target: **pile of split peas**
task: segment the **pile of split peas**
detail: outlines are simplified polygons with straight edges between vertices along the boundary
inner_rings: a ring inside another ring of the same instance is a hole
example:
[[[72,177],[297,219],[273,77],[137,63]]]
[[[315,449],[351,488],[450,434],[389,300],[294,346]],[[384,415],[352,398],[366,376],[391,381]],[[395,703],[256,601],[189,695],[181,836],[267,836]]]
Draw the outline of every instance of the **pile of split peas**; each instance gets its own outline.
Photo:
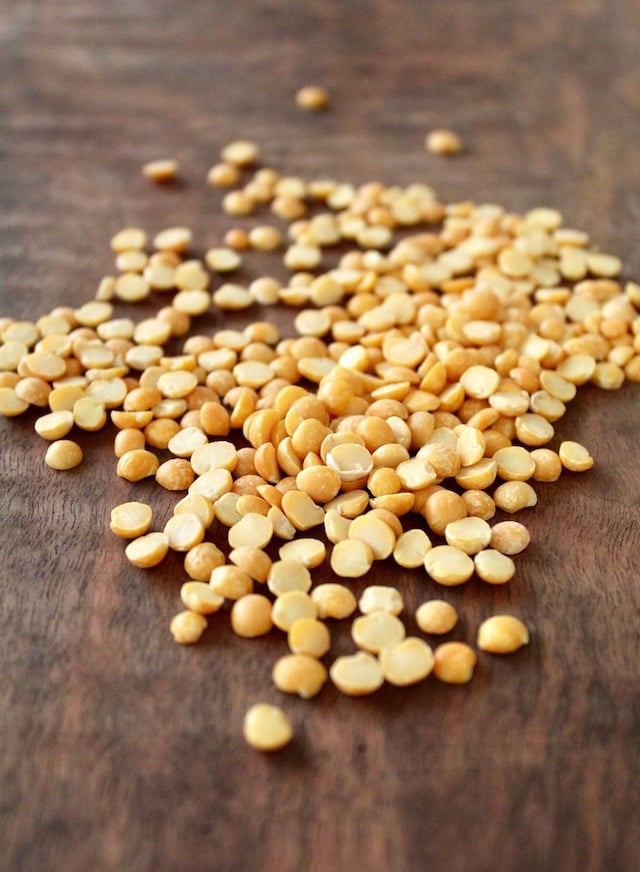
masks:
[[[345,695],[371,694],[384,684],[411,685],[433,675],[455,685],[471,680],[479,649],[496,654],[512,653],[530,640],[526,625],[514,615],[494,615],[479,626],[474,645],[448,640],[433,649],[425,638],[406,636],[401,589],[371,583],[356,600],[349,580],[374,575],[376,561],[394,560],[402,568],[419,568],[439,586],[459,586],[475,575],[484,584],[506,584],[515,576],[514,556],[530,543],[526,527],[516,519],[490,524],[497,508],[512,515],[536,505],[539,488],[564,473],[588,470],[594,462],[587,448],[572,440],[554,444],[554,426],[581,385],[590,382],[610,391],[640,378],[640,285],[620,280],[621,260],[592,246],[587,233],[564,225],[561,213],[546,207],[516,215],[495,204],[443,203],[426,183],[392,186],[292,177],[261,165],[256,144],[242,140],[228,144],[206,178],[212,187],[225,189],[221,208],[234,222],[218,246],[196,258],[189,227],[168,227],[150,239],[142,228],[126,227],[111,238],[116,271],[100,281],[95,299],[77,308],[59,307],[34,322],[0,318],[0,413],[10,417],[37,406],[36,433],[48,443],[44,461],[54,470],[72,469],[83,459],[73,431],[100,431],[110,421],[115,429],[116,474],[132,484],[148,477],[180,496],[165,527],[153,530],[153,507],[136,500],[112,508],[110,529],[128,542],[124,553],[135,567],[156,567],[170,550],[184,553],[183,609],[171,620],[170,631],[179,644],[197,643],[212,615],[228,603],[231,626],[240,637],[257,638],[276,629],[286,636],[289,651],[272,668],[277,689],[311,699],[329,679]],[[260,703],[247,712],[243,733],[250,744],[265,751],[281,747],[293,737],[291,723],[280,708]],[[420,604],[414,617],[421,633],[434,638],[451,632],[459,617],[452,604],[433,598]],[[232,277],[253,250],[271,253],[286,282],[264,274],[243,285]],[[194,321],[213,310],[250,311],[247,327],[195,333]],[[328,662],[334,620],[350,620],[355,653]],[[255,313],[274,304],[296,307],[295,336],[283,336],[273,322]],[[115,305],[150,298],[162,303],[155,316],[136,321],[115,313]],[[171,159],[146,164],[143,174],[157,182],[169,182],[180,170]],[[332,570],[344,583],[325,582],[315,572],[328,555]],[[228,529],[226,543],[206,538],[215,518]],[[179,340],[182,353],[167,354],[166,344]]]

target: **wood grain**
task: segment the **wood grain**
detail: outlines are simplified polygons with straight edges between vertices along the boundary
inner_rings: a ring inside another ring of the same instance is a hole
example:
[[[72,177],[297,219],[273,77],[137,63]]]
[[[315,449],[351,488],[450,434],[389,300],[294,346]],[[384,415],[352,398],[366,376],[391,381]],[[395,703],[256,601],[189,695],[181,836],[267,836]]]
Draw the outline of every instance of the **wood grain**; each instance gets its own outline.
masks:
[[[519,872],[634,872],[638,867],[640,781],[638,651],[640,520],[640,391],[628,384],[614,395],[586,387],[556,429],[589,445],[598,460],[593,472],[546,487],[528,521],[534,539],[508,589],[444,591],[464,615],[454,638],[473,639],[479,621],[497,610],[514,610],[532,626],[532,645],[510,658],[483,656],[477,675],[466,689],[429,682],[407,691],[385,688],[370,699],[348,700],[329,687],[313,702],[284,700],[298,730],[295,743],[276,757],[254,755],[239,738],[243,712],[255,699],[279,700],[268,676],[283,639],[238,640],[220,619],[193,650],[172,645],[166,627],[177,606],[182,569],[177,556],[151,572],[133,571],[108,529],[108,510],[133,490],[115,476],[109,437],[83,440],[88,460],[68,475],[46,471],[31,415],[0,423],[0,609],[2,657],[0,712],[0,868],[14,872],[104,870],[236,870]],[[325,0],[219,3],[202,0],[80,0],[3,3],[0,20],[0,253],[1,314],[33,318],[62,303],[76,305],[92,297],[100,276],[112,268],[107,239],[124,224],[193,226],[200,251],[219,239],[227,223],[218,213],[219,197],[202,182],[221,146],[238,135],[260,141],[266,159],[289,174],[391,183],[430,182],[444,198],[499,202],[514,210],[550,204],[624,260],[628,277],[640,276],[640,61],[640,7],[632,0],[576,0],[542,5],[534,0],[329,2]],[[448,162],[423,152],[423,134],[434,126],[453,126],[469,144],[467,155]],[[183,165],[182,184],[158,190],[139,175],[142,162],[168,154]],[[296,88],[311,82],[325,84],[334,95],[330,112],[304,116],[294,106]],[[375,580],[402,582],[409,608],[437,591],[418,574],[381,566]],[[146,483],[134,491],[153,502],[159,518],[168,516],[173,502]],[[348,650],[347,629],[337,630],[336,651]]]

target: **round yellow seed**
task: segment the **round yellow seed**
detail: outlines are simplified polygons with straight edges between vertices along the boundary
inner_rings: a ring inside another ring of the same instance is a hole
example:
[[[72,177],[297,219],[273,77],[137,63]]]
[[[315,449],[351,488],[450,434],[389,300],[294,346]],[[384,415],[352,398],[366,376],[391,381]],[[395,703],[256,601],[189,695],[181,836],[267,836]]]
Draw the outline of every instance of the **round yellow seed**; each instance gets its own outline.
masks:
[[[111,512],[110,529],[117,535],[123,538],[132,539],[143,535],[148,532],[152,521],[152,510],[150,506],[141,502],[133,501],[121,504],[113,508]]]
[[[425,568],[430,577],[437,582],[446,586],[453,586],[465,583],[472,576],[474,569],[473,560],[463,551],[458,548],[447,545],[435,547],[426,553],[424,562]]]
[[[481,551],[475,555],[474,560],[476,574],[484,581],[491,584],[503,584],[511,580],[515,573],[515,565],[512,559],[498,550],[489,548]]]
[[[511,521],[504,521],[494,525],[491,531],[490,547],[506,555],[512,555],[517,554],[524,550],[528,545],[530,541],[530,535],[526,527],[519,522]]]
[[[243,547],[265,548],[271,540],[273,533],[273,523],[266,517],[254,512],[249,512],[230,528],[228,532],[228,542],[232,549]]]
[[[577,442],[571,441],[565,441],[560,445],[559,452],[560,459],[564,468],[571,471],[578,472],[586,471],[592,467],[594,462],[592,457],[589,452],[584,446]]]
[[[270,591],[277,596],[292,590],[299,590],[306,593],[310,590],[312,582],[310,573],[306,566],[298,562],[285,560],[281,560],[272,562],[270,567],[267,579],[267,584]]]
[[[53,442],[48,446],[45,456],[45,461],[46,465],[53,469],[61,471],[69,470],[77,466],[82,462],[83,456],[82,450],[78,444],[71,440],[60,439]]]
[[[417,609],[415,614],[417,626],[424,632],[430,634],[445,634],[451,631],[457,623],[458,619],[458,615],[456,609],[450,604],[441,600],[431,600],[421,604]]]
[[[452,684],[465,684],[471,680],[477,661],[477,656],[471,647],[462,642],[447,642],[437,647],[434,652],[434,662],[433,673],[441,681]]]
[[[207,626],[207,621],[203,614],[187,610],[176,615],[172,620],[170,624],[170,631],[173,636],[175,641],[180,644],[194,644],[199,640]]]
[[[61,439],[68,434],[73,425],[73,413],[67,410],[60,410],[42,416],[35,421],[34,428],[40,437],[49,440],[54,440]]]
[[[190,578],[197,581],[205,582],[209,582],[213,571],[216,567],[224,565],[225,560],[223,552],[212,542],[201,542],[189,550],[185,555],[184,563],[185,571]]]
[[[514,513],[522,509],[532,507],[537,504],[537,496],[535,490],[527,482],[519,481],[508,481],[498,486],[494,492],[493,496],[496,506],[501,509],[510,513]]]
[[[168,538],[164,533],[156,532],[152,532],[132,540],[126,548],[125,553],[126,557],[133,565],[144,568],[150,568],[155,566],[161,562],[167,554],[169,547],[169,542]]]
[[[221,157],[223,161],[234,166],[241,167],[245,167],[251,165],[257,160],[259,153],[258,147],[255,143],[245,140],[237,140],[230,143],[223,148],[221,153]]]
[[[279,556],[281,560],[290,560],[301,563],[305,566],[310,569],[317,567],[324,561],[326,554],[326,548],[324,544],[321,540],[306,538],[302,538],[286,543],[279,548]]]
[[[209,584],[199,581],[187,581],[181,586],[180,595],[181,599],[186,608],[193,612],[204,615],[215,613],[221,608],[224,603],[224,598],[212,590]]]
[[[501,654],[512,653],[529,642],[529,633],[523,622],[511,615],[496,615],[486,620],[479,626],[477,643],[479,648],[487,652]]]
[[[408,637],[396,643],[388,645],[382,649],[379,656],[380,664],[385,680],[394,685],[402,687],[414,684],[426,679],[433,669],[435,659],[431,648],[421,639],[414,637]]]
[[[318,609],[315,603],[308,594],[298,590],[292,590],[278,596],[273,604],[271,613],[273,622],[281,631],[288,632],[295,621],[301,618],[316,618],[318,614]]]
[[[155,476],[159,466],[159,461],[156,455],[145,449],[134,449],[126,452],[119,458],[116,469],[117,475],[131,482],[136,482],[150,476]]]
[[[239,568],[231,565],[218,565],[212,570],[209,583],[212,589],[217,593],[227,599],[233,600],[237,600],[253,592],[253,582],[250,576]]]
[[[313,85],[308,85],[299,89],[296,94],[295,100],[296,104],[300,109],[311,112],[316,112],[324,110],[328,107],[330,100],[328,91],[323,86]]]
[[[480,551],[489,543],[491,536],[491,528],[487,522],[477,517],[468,517],[451,522],[445,529],[445,537],[448,545],[455,547],[469,555],[473,555]]]
[[[177,174],[179,167],[177,161],[170,159],[157,159],[146,163],[142,166],[142,174],[147,178],[157,183],[165,183],[174,179]]]
[[[269,633],[273,626],[271,601],[266,597],[260,594],[250,593],[239,598],[234,602],[231,612],[231,622],[232,628],[237,635],[246,638],[255,638]]]
[[[426,150],[434,154],[441,155],[452,155],[460,153],[464,147],[462,139],[458,134],[451,130],[443,128],[439,128],[433,130],[428,133],[425,139],[425,146]]]
[[[375,560],[382,560],[391,555],[396,545],[396,537],[393,531],[387,523],[371,513],[368,513],[354,519],[350,525],[348,533],[349,541],[357,540],[369,546]]]
[[[331,642],[329,630],[323,622],[314,618],[300,618],[291,625],[288,632],[288,644],[291,651],[295,654],[304,654],[318,658],[322,657],[330,650]]]
[[[425,532],[418,528],[403,532],[398,538],[393,553],[394,560],[401,566],[405,568],[416,568],[424,565],[424,561],[427,553],[432,547],[431,541]]]
[[[358,578],[367,574],[371,568],[374,560],[373,550],[366,543],[358,540],[344,540],[334,545],[331,556],[331,567],[337,575],[347,578]]]
[[[384,682],[384,674],[377,658],[363,651],[359,651],[355,654],[338,657],[330,668],[330,676],[333,683],[342,693],[352,696],[359,696],[371,694],[380,688]]]
[[[289,654],[280,658],[275,664],[272,671],[272,678],[277,688],[283,692],[296,694],[303,699],[309,699],[315,696],[320,692],[328,677],[327,669],[318,659],[307,654]]]
[[[243,727],[243,732],[245,739],[249,745],[257,750],[268,752],[279,750],[288,744],[293,739],[293,729],[287,716],[279,707],[263,703],[256,703],[248,710],[244,718]]]
[[[170,548],[177,551],[187,551],[203,541],[205,529],[199,516],[194,513],[185,512],[177,514],[170,518],[165,525],[163,533],[167,536]]]
[[[391,613],[383,611],[376,611],[369,614],[356,618],[352,625],[351,632],[353,640],[359,648],[377,654],[386,646],[394,644],[404,639],[406,633],[404,625],[400,619]]]
[[[398,589],[392,586],[374,585],[370,585],[363,591],[358,602],[358,606],[363,615],[371,614],[378,611],[386,612],[392,615],[398,615],[402,612],[404,605],[402,595]]]

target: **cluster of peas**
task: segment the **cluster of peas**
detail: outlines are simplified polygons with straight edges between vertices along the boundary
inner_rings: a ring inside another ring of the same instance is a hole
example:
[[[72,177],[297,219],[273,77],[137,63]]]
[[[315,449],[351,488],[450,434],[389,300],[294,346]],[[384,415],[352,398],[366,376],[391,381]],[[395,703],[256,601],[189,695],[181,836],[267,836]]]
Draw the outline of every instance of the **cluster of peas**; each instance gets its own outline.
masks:
[[[510,515],[537,504],[536,483],[555,481],[564,470],[585,471],[594,463],[586,447],[569,440],[553,449],[556,422],[584,382],[615,390],[627,379],[640,382],[640,286],[619,281],[620,260],[591,248],[587,234],[565,226],[559,212],[542,207],[517,216],[494,204],[441,203],[428,185],[360,185],[283,176],[270,167],[254,168],[260,153],[254,143],[229,143],[206,178],[215,188],[228,188],[220,205],[236,221],[220,245],[195,258],[191,229],[171,226],[149,240],[142,228],[126,227],[111,239],[118,274],[102,278],[95,299],[78,308],[60,307],[34,322],[0,318],[0,413],[10,417],[38,407],[35,431],[49,443],[44,460],[51,469],[72,469],[82,461],[81,447],[68,435],[115,425],[116,474],[133,483],[151,476],[165,489],[182,494],[163,530],[153,530],[153,508],[135,499],[112,509],[111,530],[129,541],[124,553],[135,567],[156,567],[170,550],[184,553],[183,609],[170,623],[174,639],[186,645],[198,641],[212,615],[229,602],[232,628],[249,639],[277,629],[286,634],[289,652],[275,663],[272,680],[281,691],[310,698],[330,679],[346,695],[373,693],[386,681],[403,687],[433,675],[451,684],[470,681],[478,657],[472,646],[450,640],[432,649],[423,637],[406,637],[403,594],[395,587],[370,584],[357,600],[347,580],[369,576],[378,561],[393,559],[403,569],[421,568],[437,584],[451,589],[475,577],[488,584],[506,584],[515,574],[514,556],[527,546],[530,534],[518,520],[489,524],[498,509]],[[279,304],[296,307],[295,337],[283,337],[273,323],[255,318],[242,329],[223,329],[208,335],[192,332],[193,320],[215,308],[234,313]],[[247,712],[244,735],[254,748],[280,748],[292,738],[292,726],[280,708],[260,703]],[[477,629],[476,648],[504,655],[529,642],[527,626],[514,615],[492,615]],[[290,273],[287,281],[260,275],[247,285],[228,280],[252,250],[274,253]],[[434,598],[420,604],[414,616],[422,633],[437,636],[452,631],[458,614],[450,603]],[[328,620],[352,619],[355,653],[324,663],[332,648]],[[167,301],[153,317],[137,321],[116,313],[116,305],[154,297]],[[178,165],[163,160],[145,166],[145,175],[164,184],[174,177]],[[312,576],[329,552],[330,569],[346,583],[314,583]],[[215,520],[227,528],[227,553],[207,536]],[[182,337],[182,353],[167,355],[166,344]],[[325,265],[331,250],[340,252],[336,266]],[[250,220],[269,209],[270,222]],[[238,448],[232,433],[242,434],[247,444]]]

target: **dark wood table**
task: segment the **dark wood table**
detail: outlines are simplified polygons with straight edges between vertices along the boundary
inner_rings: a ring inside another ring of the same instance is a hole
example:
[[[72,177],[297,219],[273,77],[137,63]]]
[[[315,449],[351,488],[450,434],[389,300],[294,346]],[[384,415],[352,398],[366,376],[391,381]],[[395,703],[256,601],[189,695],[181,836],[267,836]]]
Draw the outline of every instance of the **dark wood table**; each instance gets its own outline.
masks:
[[[458,605],[463,619],[452,638],[473,641],[479,621],[498,610],[517,612],[532,629],[532,645],[507,659],[482,655],[474,680],[466,687],[447,686],[432,679],[407,691],[386,687],[370,698],[350,700],[328,687],[311,703],[283,697],[270,683],[270,669],[285,643],[275,635],[252,643],[236,638],[220,619],[195,648],[174,646],[167,631],[184,574],[177,554],[149,573],[131,567],[107,525],[111,506],[135,495],[152,502],[161,516],[170,514],[173,499],[148,482],[134,488],[115,476],[111,431],[82,440],[87,460],[71,474],[55,474],[43,464],[43,444],[33,432],[34,413],[0,423],[0,605],[2,666],[0,684],[0,868],[8,870],[113,870],[414,872],[632,872],[640,867],[639,662],[640,386],[628,383],[616,393],[585,387],[557,426],[558,438],[577,437],[597,458],[593,471],[540,488],[540,503],[526,517],[534,541],[517,560],[516,580],[495,590],[476,582],[443,595]],[[177,223],[193,227],[198,252],[219,241],[229,222],[203,177],[225,143],[239,137],[258,140],[265,160],[289,175],[404,184],[425,180],[448,201],[498,202],[515,211],[548,204],[625,262],[625,277],[640,277],[640,5],[632,0],[368,2],[211,2],[207,0],[40,0],[36,3],[3,1],[0,22],[1,139],[0,144],[0,315],[34,319],[61,304],[79,305],[93,296],[100,277],[113,269],[108,239],[121,226],[140,223],[152,232]],[[257,698],[283,704],[296,724],[297,740],[281,754],[266,757],[250,750],[240,736],[243,713]],[[400,583],[409,607],[439,592],[421,573],[376,566],[376,581]],[[439,126],[456,128],[469,146],[466,154],[450,161],[424,152],[424,134]],[[164,155],[181,161],[181,183],[158,189],[140,176],[142,162]],[[303,114],[293,104],[298,86],[321,82],[332,92],[332,107],[323,114]]]

